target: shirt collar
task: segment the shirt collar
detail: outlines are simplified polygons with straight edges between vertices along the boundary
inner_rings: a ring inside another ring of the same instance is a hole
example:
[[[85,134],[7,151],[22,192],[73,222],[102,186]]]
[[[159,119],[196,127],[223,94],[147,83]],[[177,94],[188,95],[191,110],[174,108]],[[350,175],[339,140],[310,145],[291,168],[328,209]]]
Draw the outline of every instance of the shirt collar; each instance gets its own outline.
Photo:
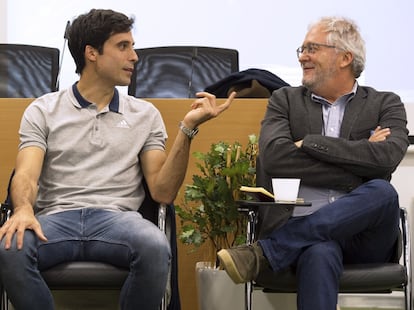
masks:
[[[77,88],[77,81],[74,85],[73,83],[72,90],[74,95],[79,104],[80,104],[81,108],[86,108],[90,105],[93,104],[84,98],[83,98]],[[119,93],[117,89],[115,87],[114,92],[114,94],[109,105],[109,110],[116,113],[120,113],[119,108]]]
[[[358,84],[356,80],[351,91],[337,99],[336,102],[339,101],[343,101],[348,102],[355,96],[358,86]],[[311,99],[316,102],[321,103],[329,103],[327,102],[329,101],[324,98],[313,93],[311,95]]]

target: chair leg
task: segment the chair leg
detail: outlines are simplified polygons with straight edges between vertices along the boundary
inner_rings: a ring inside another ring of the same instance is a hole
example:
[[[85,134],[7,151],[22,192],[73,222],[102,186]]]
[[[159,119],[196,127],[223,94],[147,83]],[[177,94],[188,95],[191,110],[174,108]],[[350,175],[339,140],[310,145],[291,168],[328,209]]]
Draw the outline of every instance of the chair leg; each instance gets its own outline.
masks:
[[[168,305],[167,304],[167,299],[165,295],[164,296],[162,299],[160,307],[160,310],[167,310]]]
[[[1,310],[8,310],[8,300],[6,291],[2,288],[1,289]]]
[[[245,284],[245,310],[252,310],[252,301],[253,285],[251,281],[246,283]]]
[[[167,236],[167,238],[169,233],[167,230],[167,206],[163,204],[159,204],[158,217],[158,226],[162,232],[164,232]],[[161,302],[160,309],[161,310],[167,310],[168,304],[168,296],[167,292],[166,292],[163,297]],[[170,269],[169,276],[170,278],[171,276],[171,271]],[[169,280],[168,283],[170,282]]]
[[[405,285],[404,290],[404,296],[405,310],[413,310],[413,299],[411,295],[412,293],[410,280],[407,281],[409,282]]]
[[[402,208],[400,210],[400,218],[401,222],[400,225],[402,229],[403,235],[403,263],[406,268],[407,276],[407,282],[404,288],[405,306],[405,310],[413,310],[414,308],[412,294],[413,294],[412,283],[412,277],[411,254],[411,243],[410,226],[408,220],[408,214],[406,209]]]
[[[247,227],[246,238],[247,244],[251,244],[255,241],[256,233],[255,228],[257,221],[257,213],[253,210],[249,210],[247,214]],[[250,281],[246,283],[245,284],[245,310],[252,310],[252,305],[253,283],[254,282]]]

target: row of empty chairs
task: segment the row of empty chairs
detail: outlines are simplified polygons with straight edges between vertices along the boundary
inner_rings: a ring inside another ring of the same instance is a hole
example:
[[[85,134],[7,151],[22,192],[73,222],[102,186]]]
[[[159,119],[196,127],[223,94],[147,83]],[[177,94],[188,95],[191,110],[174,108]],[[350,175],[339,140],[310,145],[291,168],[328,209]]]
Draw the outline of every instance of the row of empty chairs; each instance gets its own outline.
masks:
[[[13,44],[0,44],[0,97],[7,98],[36,98],[48,92],[56,91],[58,86],[59,57],[60,51],[56,48],[29,45]]]
[[[239,70],[239,60],[238,51],[233,49],[197,46],[170,46],[160,47],[135,49],[139,58],[130,84],[128,88],[128,94],[142,98],[195,98],[195,93]],[[60,69],[59,60],[59,49],[55,48],[38,46],[15,44],[0,44],[0,97],[11,98],[34,98],[46,93],[58,90],[58,78]]]
[[[193,46],[172,46],[166,47],[144,48],[136,50],[139,58],[127,93],[135,97],[148,98],[194,98],[197,91],[202,91],[208,86],[218,81],[239,70],[239,60],[238,51],[233,49]]]

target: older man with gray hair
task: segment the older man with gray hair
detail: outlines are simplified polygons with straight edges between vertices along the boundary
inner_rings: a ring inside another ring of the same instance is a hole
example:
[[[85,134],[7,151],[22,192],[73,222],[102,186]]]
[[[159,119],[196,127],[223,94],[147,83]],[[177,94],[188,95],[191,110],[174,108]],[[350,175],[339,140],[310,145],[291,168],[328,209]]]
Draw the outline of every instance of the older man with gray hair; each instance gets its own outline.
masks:
[[[269,268],[268,272],[276,272],[289,268],[295,268],[298,281],[297,305],[299,310],[336,310],[339,282],[344,263],[349,264],[385,262],[390,260],[398,237],[399,205],[397,192],[390,183],[391,175],[403,158],[409,143],[405,108],[399,97],[392,92],[381,92],[369,87],[359,85],[357,79],[365,67],[365,45],[355,23],[346,18],[328,17],[321,19],[310,27],[301,46],[297,50],[297,55],[303,71],[302,87],[284,87],[273,92],[262,124],[259,145],[260,153],[259,158],[258,185],[269,189],[270,178],[301,178],[299,196],[312,203],[311,207],[295,207],[291,216],[285,225],[261,233],[259,240],[252,245],[222,250],[218,253],[221,263],[234,282],[241,283],[256,279],[258,273]],[[270,211],[262,220],[263,225],[272,220]]]

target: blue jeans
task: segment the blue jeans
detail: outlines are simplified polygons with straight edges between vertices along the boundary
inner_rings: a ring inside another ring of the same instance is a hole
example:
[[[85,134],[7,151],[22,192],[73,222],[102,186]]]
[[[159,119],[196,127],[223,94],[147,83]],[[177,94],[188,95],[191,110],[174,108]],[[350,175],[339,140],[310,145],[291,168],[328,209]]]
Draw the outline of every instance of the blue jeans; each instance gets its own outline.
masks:
[[[51,292],[40,275],[40,271],[47,269],[57,264],[67,261],[97,261],[109,263],[121,267],[129,268],[130,272],[122,288],[120,296],[120,303],[121,309],[144,309],[153,310],[158,309],[165,290],[171,257],[171,253],[169,243],[164,233],[159,230],[153,223],[142,218],[139,213],[134,211],[122,212],[115,212],[89,208],[79,210],[67,211],[49,215],[42,215],[38,217],[44,233],[48,239],[46,243],[41,242],[30,229],[25,232],[23,249],[18,251],[15,242],[10,250],[5,250],[3,241],[0,248],[0,272],[1,280],[14,307],[18,310],[48,310],[54,308]]]
[[[298,294],[297,301],[299,310],[332,310],[336,309],[339,279],[343,270],[343,264],[389,262],[395,250],[395,245],[399,232],[399,210],[398,195],[390,183],[384,180],[374,179],[360,186],[348,194],[308,216],[291,218],[285,225],[271,234],[268,239],[260,240],[259,243],[263,249],[265,255],[274,271],[279,271],[291,266],[295,266],[298,284]]]

